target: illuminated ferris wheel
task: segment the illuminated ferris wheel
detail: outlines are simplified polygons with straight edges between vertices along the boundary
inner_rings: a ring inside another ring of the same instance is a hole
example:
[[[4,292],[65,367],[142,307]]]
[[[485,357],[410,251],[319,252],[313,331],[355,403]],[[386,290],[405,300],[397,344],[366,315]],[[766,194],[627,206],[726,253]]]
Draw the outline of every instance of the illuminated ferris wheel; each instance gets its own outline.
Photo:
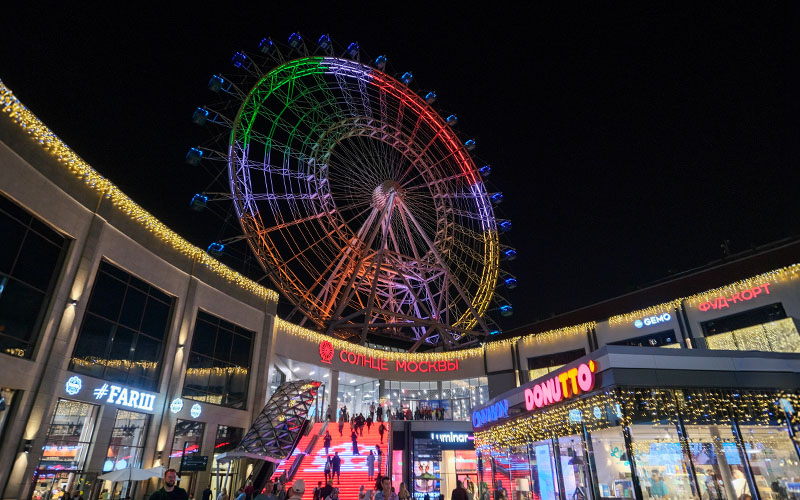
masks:
[[[502,193],[489,193],[483,181],[492,169],[477,166],[471,154],[475,140],[461,141],[454,131],[455,114],[443,119],[432,106],[437,96],[431,91],[422,97],[410,89],[411,72],[394,78],[387,72],[385,55],[362,64],[358,43],[338,51],[328,36],[322,35],[311,49],[300,34],[293,34],[285,47],[265,38],[254,53],[237,52],[232,60],[239,76],[215,75],[208,86],[236,103],[197,109],[194,122],[212,121],[229,129],[227,151],[193,148],[188,159],[215,158],[225,161],[231,198],[245,238],[265,272],[306,321],[333,335],[363,343],[382,335],[411,342],[409,351],[438,344],[447,349],[472,343],[495,330],[486,316],[500,282],[513,287],[516,279],[500,270],[501,257],[513,257],[514,250],[499,244],[498,232],[510,229],[510,221],[495,219],[493,205],[502,201]],[[499,311],[510,312],[511,305],[502,303]]]

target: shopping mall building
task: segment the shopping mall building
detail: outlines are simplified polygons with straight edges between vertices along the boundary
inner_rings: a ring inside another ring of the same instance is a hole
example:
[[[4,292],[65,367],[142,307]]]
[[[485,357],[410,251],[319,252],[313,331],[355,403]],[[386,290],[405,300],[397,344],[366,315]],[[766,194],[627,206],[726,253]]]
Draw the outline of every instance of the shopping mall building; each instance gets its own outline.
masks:
[[[217,460],[235,449],[275,390],[287,381],[312,380],[322,383],[309,419],[320,420],[344,406],[352,413],[367,413],[374,403],[395,415],[398,409],[443,408],[444,421],[389,419],[382,472],[410,486],[416,499],[450,492],[458,479],[470,479],[480,500],[508,500],[631,498],[785,499],[800,496],[800,450],[797,437],[800,384],[800,241],[788,241],[668,280],[643,290],[492,338],[480,347],[450,352],[409,353],[343,342],[284,321],[276,315],[278,294],[236,273],[175,234],[80,159],[0,84],[0,330],[0,496],[4,499],[59,498],[64,490],[79,488],[89,500],[108,488],[139,499],[154,491],[155,482],[113,484],[96,478],[109,471],[167,465],[180,470],[181,484],[197,496],[206,485],[238,488],[258,465],[252,460]],[[363,462],[344,457],[354,467]]]

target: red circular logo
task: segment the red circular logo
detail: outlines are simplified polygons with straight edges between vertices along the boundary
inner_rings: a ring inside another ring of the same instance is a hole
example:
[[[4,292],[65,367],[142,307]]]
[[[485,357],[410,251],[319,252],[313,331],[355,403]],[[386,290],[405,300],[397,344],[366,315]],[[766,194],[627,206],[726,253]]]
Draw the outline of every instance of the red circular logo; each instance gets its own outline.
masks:
[[[326,340],[319,343],[319,353],[322,361],[326,363],[330,363],[333,358],[334,354],[334,349],[332,343]]]

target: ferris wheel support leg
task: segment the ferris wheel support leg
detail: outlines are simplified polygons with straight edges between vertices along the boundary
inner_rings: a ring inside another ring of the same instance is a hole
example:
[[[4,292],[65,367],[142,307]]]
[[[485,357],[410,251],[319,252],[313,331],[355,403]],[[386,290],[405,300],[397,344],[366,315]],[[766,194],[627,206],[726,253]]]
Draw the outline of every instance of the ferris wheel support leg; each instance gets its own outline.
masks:
[[[450,275],[449,269],[431,241],[423,230],[421,226],[413,215],[404,204],[402,200],[398,200],[400,206],[407,214],[409,218],[419,232],[422,237],[439,263],[445,270],[446,279],[451,283],[458,292],[461,298],[468,306],[471,312],[483,329],[485,334],[489,335],[489,329],[485,322],[475,309],[472,303],[460,286]]]

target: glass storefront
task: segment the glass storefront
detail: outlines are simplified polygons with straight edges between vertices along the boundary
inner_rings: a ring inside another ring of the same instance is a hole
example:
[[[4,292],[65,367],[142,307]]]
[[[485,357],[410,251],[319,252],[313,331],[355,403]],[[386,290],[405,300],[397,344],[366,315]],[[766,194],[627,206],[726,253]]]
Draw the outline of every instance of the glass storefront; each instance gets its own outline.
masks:
[[[14,400],[15,396],[18,392],[13,389],[7,388],[0,388],[0,440],[4,439],[6,425],[10,421],[9,418]]]
[[[411,419],[425,418],[424,410],[431,410],[444,409],[444,420],[455,420],[468,421],[473,407],[479,406],[488,400],[488,382],[486,376],[462,380],[418,382],[394,381],[383,381],[381,397],[381,403],[385,409],[391,412],[392,418],[402,419],[404,414]],[[430,419],[436,419],[435,412]],[[416,414],[418,409],[423,414]]]
[[[217,427],[212,465],[211,470],[213,480],[211,482],[212,495],[211,498],[217,498],[223,488],[231,492],[230,484],[235,484],[239,470],[240,460],[231,460],[220,462],[218,460],[219,455],[229,451],[234,450],[245,434],[245,429],[237,427],[218,425]],[[222,478],[221,482],[218,483],[216,478]]]
[[[71,400],[60,399],[57,404],[47,434],[42,456],[35,474],[33,499],[38,500],[59,499],[74,488],[79,488],[87,497],[98,474],[85,474],[84,471],[97,419],[98,406]]]
[[[507,496],[509,500],[599,500],[613,498],[711,500],[797,500],[800,496],[800,449],[793,439],[787,418],[798,424],[794,411],[799,395],[774,392],[742,392],[717,390],[613,389],[505,423],[476,434],[480,452],[492,461],[491,475],[484,473],[480,479],[490,485],[493,500]]]
[[[182,470],[183,457],[193,455],[201,455],[201,450],[202,442],[205,430],[205,423],[195,421],[178,419],[175,427],[171,452],[169,456],[169,467],[178,471],[180,486],[188,491],[191,491],[194,472]]]
[[[447,497],[456,486],[457,479],[463,481],[466,487],[468,480],[474,483],[478,477],[478,462],[471,434],[466,432],[448,433],[412,432],[413,445],[410,456],[411,464],[410,492],[414,499],[423,499],[437,500],[442,493]],[[394,450],[393,473],[397,479],[402,477],[402,450]]]
[[[149,416],[145,414],[123,410],[116,410],[115,422],[106,455],[106,459],[103,465],[103,473],[130,467],[140,468],[142,464],[142,458],[144,450],[146,432]],[[131,496],[131,490],[136,484],[127,482],[119,482],[113,485],[110,481],[106,481],[102,488],[110,490],[113,488],[114,497],[121,498]]]

